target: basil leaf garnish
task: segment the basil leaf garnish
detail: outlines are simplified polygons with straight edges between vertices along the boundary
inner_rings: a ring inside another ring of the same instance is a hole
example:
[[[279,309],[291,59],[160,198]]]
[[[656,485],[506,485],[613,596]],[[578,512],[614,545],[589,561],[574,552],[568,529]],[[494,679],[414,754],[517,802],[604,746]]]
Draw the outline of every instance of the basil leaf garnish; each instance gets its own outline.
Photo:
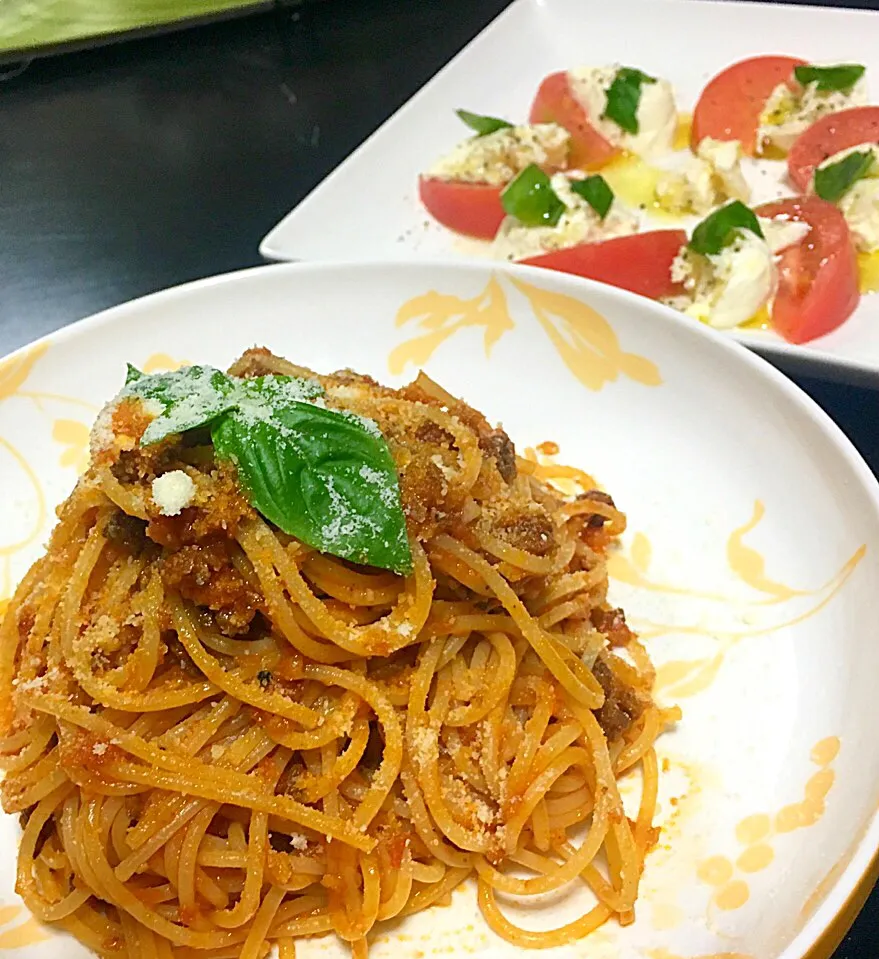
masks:
[[[640,102],[642,85],[656,83],[656,79],[636,69],[623,67],[618,71],[606,94],[606,103],[602,118],[612,119],[622,130],[636,135],[639,131],[637,112]]]
[[[763,239],[764,235],[757,218],[751,209],[741,202],[736,200],[716,210],[695,227],[688,245],[694,252],[706,255],[715,255],[732,243],[740,230],[747,229]]]
[[[571,190],[587,202],[598,215],[601,220],[605,218],[611,207],[614,199],[614,194],[607,182],[601,175],[596,174],[581,180],[571,181]]]
[[[159,410],[140,440],[146,446],[172,435],[209,425],[216,455],[235,463],[241,485],[252,506],[283,531],[324,552],[357,562],[403,573],[411,571],[412,563],[396,468],[385,439],[372,421],[310,403],[325,392],[319,383],[294,377],[273,375],[244,379],[230,376],[210,367],[188,367],[169,373],[146,375],[130,365],[120,398],[137,397]]]
[[[294,402],[274,410],[271,419],[254,418],[236,408],[216,422],[211,432],[217,455],[231,460],[237,467],[239,479],[255,508],[283,531],[316,548],[351,561],[403,573],[411,571],[412,562],[395,465],[383,436],[364,427],[356,418],[306,403]]]
[[[502,129],[512,128],[514,125],[502,119],[490,116],[476,114],[463,109],[459,109],[455,111],[459,119],[476,132],[477,136],[480,137],[490,134]]]
[[[550,178],[535,164],[530,164],[502,191],[501,202],[505,212],[527,226],[555,226],[566,209],[565,205],[552,188]]]
[[[821,198],[835,203],[839,201],[857,181],[868,176],[873,168],[875,161],[873,151],[858,151],[849,154],[839,161],[833,164],[817,168],[814,175],[814,185],[815,193]]]
[[[155,408],[157,414],[148,426],[141,439],[142,445],[151,445],[173,434],[181,433],[208,424],[234,405],[231,379],[219,370],[205,366],[190,366],[173,372],[145,375],[129,365],[125,385],[119,397],[138,397],[149,407]]]
[[[808,64],[794,67],[794,76],[803,87],[815,82],[817,91],[822,92],[849,92],[865,73],[865,66],[858,64],[842,64],[822,67]]]
[[[321,385],[316,381],[282,375],[274,374],[251,378],[228,378],[235,409],[250,418],[272,421],[276,409],[282,408],[291,403],[312,400],[323,395],[324,391]]]

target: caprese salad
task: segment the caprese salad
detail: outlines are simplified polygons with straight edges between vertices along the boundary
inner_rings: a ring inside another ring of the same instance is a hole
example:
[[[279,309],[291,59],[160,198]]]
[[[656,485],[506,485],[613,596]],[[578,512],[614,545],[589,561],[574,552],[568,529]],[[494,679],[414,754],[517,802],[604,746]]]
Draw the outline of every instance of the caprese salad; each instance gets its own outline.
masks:
[[[790,56],[759,56],[729,66],[709,81],[694,107],[691,121],[679,111],[670,81],[627,65],[589,66],[551,74],[539,86],[525,123],[459,110],[458,116],[470,129],[470,135],[419,177],[420,201],[438,222],[457,233],[489,241],[492,256],[596,279],[669,304],[700,321],[724,329],[764,321],[791,342],[802,343],[834,330],[854,311],[860,299],[858,255],[879,254],[879,106],[869,106],[864,67],[856,63],[814,64]],[[792,195],[761,202],[753,180],[768,164],[781,171]],[[623,168],[637,164],[648,192],[617,190]]]

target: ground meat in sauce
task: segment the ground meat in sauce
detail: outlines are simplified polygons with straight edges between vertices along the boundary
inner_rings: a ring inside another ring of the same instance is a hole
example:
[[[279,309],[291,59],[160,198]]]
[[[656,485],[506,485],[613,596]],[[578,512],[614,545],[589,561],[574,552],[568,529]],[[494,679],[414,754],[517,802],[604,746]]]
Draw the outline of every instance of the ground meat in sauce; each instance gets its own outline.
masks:
[[[291,853],[293,849],[290,835],[283,833],[272,831],[269,834],[269,842],[271,849],[278,853]]]
[[[447,410],[449,414],[459,419],[461,423],[475,432],[481,449],[494,460],[501,475],[509,484],[516,476],[515,447],[504,430],[492,428],[486,418],[479,412],[460,400],[444,403],[431,395],[415,382],[401,389],[398,394],[408,400]]]
[[[139,400],[122,399],[111,412],[111,427],[114,437],[114,445],[97,456],[96,460],[110,465],[111,472],[120,483],[127,484],[143,483],[168,469],[176,454],[173,441],[169,440],[143,447],[137,445],[152,418],[144,409]]]
[[[506,433],[501,429],[494,429],[486,436],[480,436],[479,444],[481,449],[495,460],[498,470],[505,482],[510,483],[516,478],[517,474],[515,446]]]
[[[230,366],[228,371],[230,375],[245,378],[250,378],[274,374],[293,376],[301,375],[301,369],[285,359],[274,354],[264,347],[250,348],[244,354]]]
[[[305,368],[298,366],[262,347],[256,347],[248,350],[228,368],[229,375],[245,378],[251,378],[268,375],[285,375],[317,380],[325,385],[360,385],[368,387],[372,393],[380,392],[386,395],[393,395],[393,391],[380,385],[373,377],[347,369],[340,370],[328,376],[320,376]]]
[[[125,485],[142,484],[173,468],[176,461],[176,451],[170,444],[159,443],[150,446],[122,451],[109,469],[118,481]]]
[[[607,505],[616,509],[612,496],[602,491],[593,489],[577,496],[577,500],[589,500]],[[605,515],[597,514],[588,514],[586,518],[586,524],[588,528],[600,528],[608,521]]]
[[[184,546],[163,558],[160,569],[163,581],[167,589],[178,592],[181,596],[217,613],[216,622],[221,631],[228,635],[237,635],[247,630],[261,603],[260,594],[251,588],[232,563],[228,541],[217,539],[212,541]]]
[[[617,678],[615,674],[600,655],[593,666],[592,673],[604,691],[606,699],[604,704],[594,713],[609,742],[619,739],[644,712],[644,703],[635,691]]]
[[[454,444],[454,437],[432,420],[426,420],[417,429],[415,433],[415,439],[419,442],[428,444],[445,449],[451,449]]]
[[[547,514],[534,511],[523,511],[517,514],[502,517],[494,526],[494,533],[510,545],[540,557],[550,554],[556,547],[556,543],[552,521]]]
[[[634,635],[627,625],[624,610],[617,608],[612,609],[593,609],[591,613],[591,621],[594,628],[606,636],[611,646],[618,647],[624,646],[632,639]]]
[[[176,666],[186,675],[192,678],[203,678],[202,674],[177,636],[172,632],[168,632],[163,635],[163,641],[166,649],[165,662]]]
[[[428,458],[420,456],[413,459],[402,471],[400,475],[401,498],[410,531],[420,538],[428,539],[437,533],[440,518],[437,512],[443,512],[444,500],[448,488],[446,480],[438,466]]]
[[[255,516],[255,512],[244,498],[236,481],[234,468],[221,463],[214,472],[212,478],[210,498],[204,507],[188,507],[176,516],[155,515],[151,517],[146,534],[155,542],[169,549],[177,549],[183,546],[195,544],[212,537],[229,538],[233,536],[242,520]]]
[[[112,542],[124,548],[134,556],[138,556],[148,544],[146,532],[147,526],[146,522],[119,510],[111,515],[107,520],[104,527],[104,535]]]

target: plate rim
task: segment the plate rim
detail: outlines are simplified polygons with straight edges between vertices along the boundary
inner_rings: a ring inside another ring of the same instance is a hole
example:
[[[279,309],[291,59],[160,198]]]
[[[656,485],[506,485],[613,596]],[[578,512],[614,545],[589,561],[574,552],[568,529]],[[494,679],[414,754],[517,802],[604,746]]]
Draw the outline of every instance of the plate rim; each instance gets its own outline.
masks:
[[[704,326],[666,306],[633,293],[590,280],[519,264],[463,259],[398,257],[349,261],[315,261],[259,265],[200,278],[148,293],[82,318],[0,356],[0,364],[23,357],[41,345],[61,346],[67,341],[94,334],[106,326],[125,322],[143,310],[159,308],[167,302],[198,298],[202,291],[233,285],[261,284],[267,280],[296,283],[298,276],[351,272],[372,273],[383,269],[406,274],[414,271],[488,276],[499,274],[540,284],[541,277],[550,283],[570,287],[572,295],[593,291],[602,296],[619,299],[635,308],[657,313],[687,336],[710,343],[733,363],[743,363],[803,413],[829,442],[867,495],[879,522],[879,480],[845,433],[810,395],[765,359],[736,340]],[[879,808],[869,816],[846,865],[812,915],[773,959],[828,959],[858,915],[879,873]]]

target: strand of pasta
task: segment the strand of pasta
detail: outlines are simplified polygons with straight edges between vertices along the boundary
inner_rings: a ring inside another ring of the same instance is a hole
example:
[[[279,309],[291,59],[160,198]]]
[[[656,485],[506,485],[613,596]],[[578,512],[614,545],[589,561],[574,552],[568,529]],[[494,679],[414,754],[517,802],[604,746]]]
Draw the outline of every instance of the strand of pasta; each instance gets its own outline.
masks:
[[[42,695],[31,695],[30,701],[34,708],[63,718],[71,723],[116,741],[116,745],[150,766],[141,766],[122,761],[114,762],[111,767],[114,774],[124,781],[157,787],[214,801],[224,802],[226,798],[235,797],[237,802],[252,809],[272,813],[362,849],[371,849],[376,842],[346,823],[329,819],[317,811],[286,796],[270,794],[247,775],[206,765],[190,758],[185,759],[155,747],[124,730],[112,727],[80,707],[58,702]]]
[[[509,585],[486,560],[464,545],[444,535],[438,538],[437,543],[457,555],[473,569],[478,572],[504,606],[521,632],[565,690],[591,709],[602,705],[603,693],[598,683],[584,667],[574,670],[565,661],[550,637],[542,631],[527,611],[519,598]]]

